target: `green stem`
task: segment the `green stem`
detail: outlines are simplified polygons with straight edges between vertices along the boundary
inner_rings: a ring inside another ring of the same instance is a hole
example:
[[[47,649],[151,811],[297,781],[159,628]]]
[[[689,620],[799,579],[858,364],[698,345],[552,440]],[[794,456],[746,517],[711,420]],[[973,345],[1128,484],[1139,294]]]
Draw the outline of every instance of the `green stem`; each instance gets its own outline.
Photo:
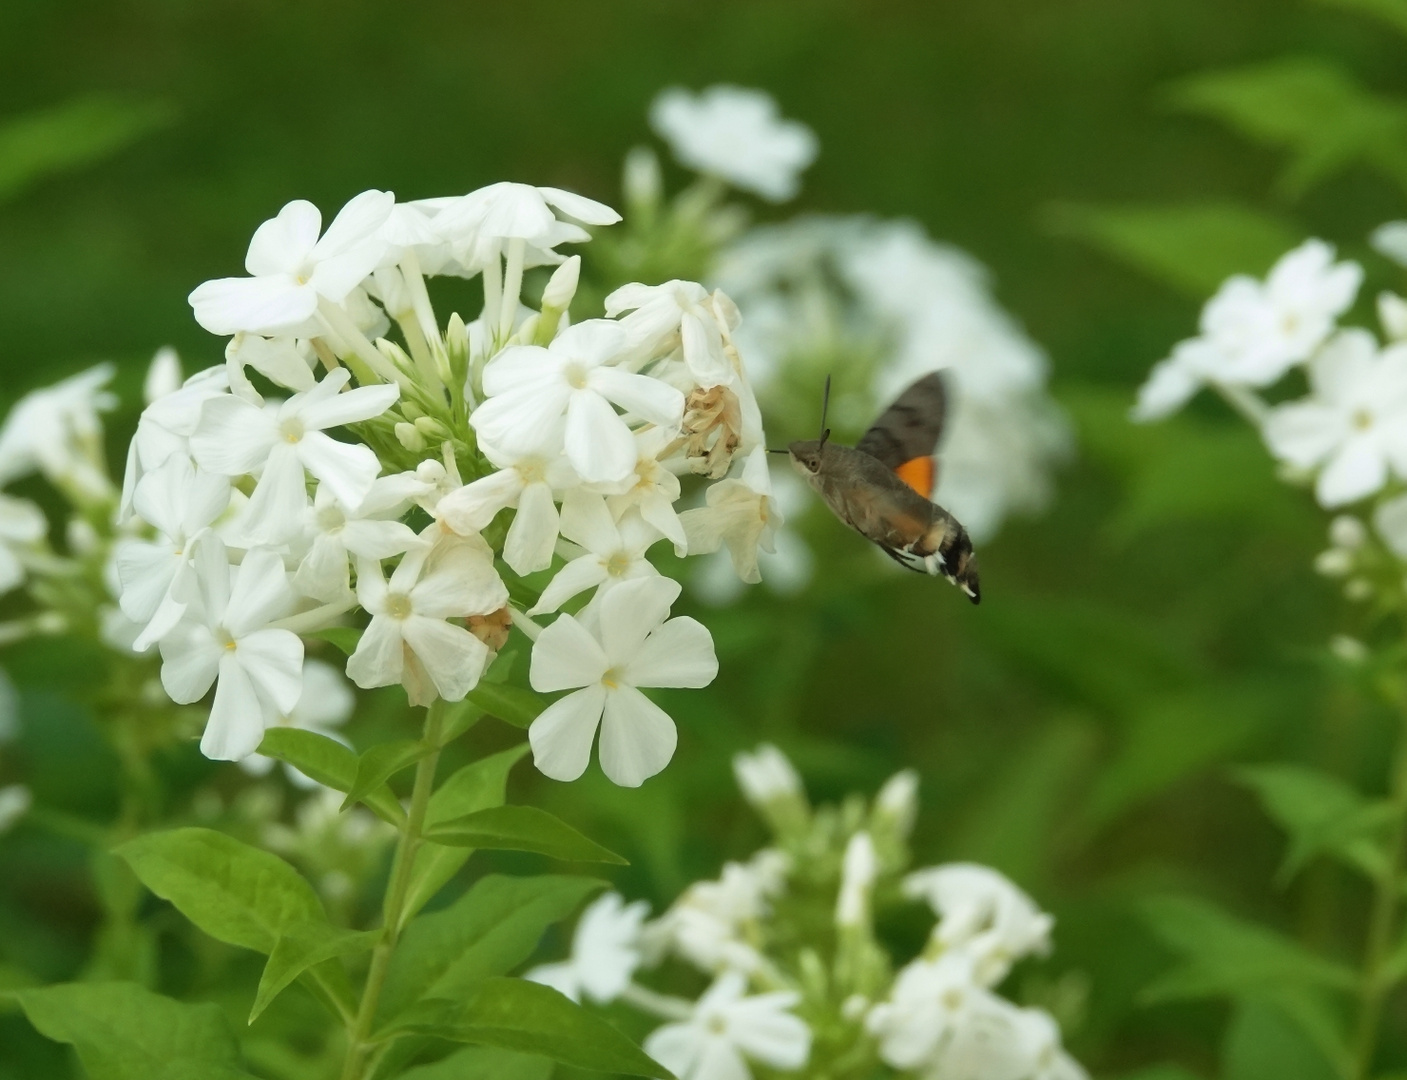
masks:
[[[1357,1030],[1354,1042],[1351,1077],[1355,1080],[1366,1080],[1371,1074],[1384,1002],[1393,985],[1385,969],[1390,958],[1398,921],[1399,899],[1403,891],[1404,848],[1407,844],[1407,715],[1398,734],[1389,796],[1395,812],[1389,843],[1388,864],[1376,884],[1366,941]]]
[[[367,1056],[372,1047],[370,1037],[379,1001],[404,916],[406,900],[437,767],[444,712],[443,703],[437,701],[427,709],[423,738],[435,749],[417,763],[410,806],[405,823],[401,831],[383,904],[383,927],[381,939],[374,948],[358,1011],[349,1029],[347,1051],[341,1080],[361,1080],[367,1074]]]

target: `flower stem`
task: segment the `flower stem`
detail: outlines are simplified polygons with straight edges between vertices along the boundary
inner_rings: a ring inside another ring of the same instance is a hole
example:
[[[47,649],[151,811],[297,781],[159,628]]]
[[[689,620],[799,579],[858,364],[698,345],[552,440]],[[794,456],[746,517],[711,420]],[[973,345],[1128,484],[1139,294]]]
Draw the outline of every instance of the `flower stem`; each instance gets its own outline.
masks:
[[[348,1031],[348,1046],[341,1080],[361,1080],[366,1074],[367,1056],[372,1047],[369,1040],[380,997],[404,917],[405,905],[438,762],[440,738],[444,715],[443,702],[437,701],[427,709],[423,738],[435,749],[417,763],[410,807],[399,838],[383,903],[383,926],[381,938],[373,950],[371,963],[357,1013]]]
[[[1390,836],[1387,865],[1376,884],[1366,938],[1357,1029],[1354,1041],[1351,1077],[1355,1080],[1366,1080],[1371,1074],[1384,1002],[1393,984],[1386,970],[1390,959],[1399,916],[1399,900],[1404,888],[1404,848],[1407,844],[1407,711],[1398,733],[1389,797],[1395,812]]]

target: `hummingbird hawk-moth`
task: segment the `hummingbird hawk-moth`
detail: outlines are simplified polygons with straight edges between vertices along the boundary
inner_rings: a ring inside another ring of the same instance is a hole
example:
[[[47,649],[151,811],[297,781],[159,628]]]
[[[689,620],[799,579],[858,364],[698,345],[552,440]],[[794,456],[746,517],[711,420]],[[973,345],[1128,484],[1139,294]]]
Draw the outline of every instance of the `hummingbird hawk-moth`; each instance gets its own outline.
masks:
[[[795,467],[840,519],[906,568],[943,577],[963,590],[975,605],[980,599],[977,563],[967,531],[950,513],[930,500],[937,480],[936,446],[944,425],[946,397],[942,376],[936,371],[914,382],[884,411],[853,448],[831,442],[825,420],[830,384],[827,378],[820,439],[791,442],[787,451]]]

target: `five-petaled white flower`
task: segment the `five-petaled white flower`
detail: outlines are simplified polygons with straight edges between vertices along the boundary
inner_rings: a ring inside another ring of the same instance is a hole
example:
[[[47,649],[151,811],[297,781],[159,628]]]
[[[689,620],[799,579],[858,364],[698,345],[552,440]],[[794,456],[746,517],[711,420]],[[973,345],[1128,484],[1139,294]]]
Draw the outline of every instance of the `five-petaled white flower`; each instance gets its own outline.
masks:
[[[254,232],[244,264],[249,277],[216,279],[199,285],[188,297],[197,322],[209,332],[222,335],[246,332],[275,335],[318,330],[313,318],[321,299],[340,304],[372,271],[383,258],[388,243],[379,234],[394,205],[394,195],[374,189],[360,194],[347,203],[320,237],[322,217],[315,205],[302,199],[287,203],[276,217],[265,222]]]
[[[366,497],[381,466],[375,452],[365,444],[339,442],[324,433],[324,429],[370,419],[386,411],[399,397],[399,388],[388,383],[342,391],[351,377],[344,367],[329,372],[314,388],[294,395],[274,409],[264,409],[229,394],[205,400],[198,428],[191,439],[191,452],[201,467],[230,477],[257,473],[260,478],[248,505],[244,527],[250,542],[276,544],[290,539],[301,527],[307,502],[304,469],[318,479],[345,506],[358,506]]]
[[[117,398],[105,388],[114,372],[112,364],[101,364],[54,384],[26,394],[14,405],[0,430],[0,485],[38,470],[54,484],[68,486],[87,497],[104,498],[113,487],[102,467],[100,412],[112,410]]]
[[[724,479],[710,486],[706,494],[704,507],[687,511],[680,516],[686,532],[688,549],[691,554],[708,554],[726,544],[736,573],[744,582],[755,583],[762,580],[757,561],[759,549],[769,553],[775,550],[774,537],[783,520],[777,501],[774,497],[765,449],[759,446],[754,449],[746,460],[740,477]]]
[[[619,321],[628,334],[631,350],[646,358],[670,351],[675,344],[681,347],[684,361],[698,386],[704,388],[735,383],[738,376],[724,350],[724,333],[737,327],[738,315],[736,307],[720,293],[711,293],[695,281],[672,280],[656,286],[634,283],[621,286],[605,298],[605,309],[608,316],[615,318],[623,312],[631,312]]]
[[[481,441],[505,454],[548,452],[555,445],[562,445],[569,462],[584,481],[612,483],[627,478],[635,468],[638,453],[627,420],[613,409],[612,402],[642,420],[670,429],[680,426],[685,400],[680,391],[659,381],[612,365],[626,349],[626,333],[619,324],[608,320],[588,320],[566,329],[547,347],[513,346],[500,353],[484,368],[483,389],[488,398],[469,418]]]
[[[309,545],[294,576],[294,585],[305,595],[333,604],[349,595],[349,556],[379,560],[406,552],[421,541],[415,532],[398,519],[429,486],[417,479],[414,473],[406,472],[376,478],[364,499],[352,510],[340,502],[329,486],[320,484],[307,515],[305,539]]]
[[[641,516],[674,544],[676,554],[682,556],[686,553],[687,541],[683,526],[674,505],[682,493],[679,479],[661,460],[675,443],[675,433],[665,428],[649,427],[634,432],[637,449],[637,460],[633,474],[615,485],[600,485],[596,488],[607,493],[607,504],[613,516],[619,520],[629,508],[637,508]]]
[[[542,693],[568,689],[575,691],[553,703],[534,720],[528,732],[536,766],[549,778],[573,781],[585,771],[598,726],[601,731],[599,757],[605,776],[621,786],[635,787],[664,768],[673,755],[678,735],[673,720],[637,688],[642,687],[703,687],[715,678],[718,666],[711,637],[703,625],[689,617],[666,618],[681,586],[665,577],[645,577],[622,583],[603,596],[586,623],[564,613],[542,632],[533,648],[530,675],[531,686]]]
[[[573,1000],[580,1002],[583,996],[600,1005],[611,1003],[626,989],[641,961],[640,940],[642,924],[648,912],[648,903],[640,900],[626,905],[620,893],[608,892],[588,906],[579,919],[572,941],[570,958],[564,962],[541,965],[530,970],[525,977],[533,981],[551,986]]]
[[[211,759],[239,760],[255,751],[267,726],[293,709],[302,691],[303,643],[293,632],[269,624],[292,611],[295,601],[281,557],[268,549],[248,550],[238,568],[232,571],[225,545],[214,533],[207,531],[193,544],[194,578],[191,601],[182,620],[160,642],[162,684],[173,701],[185,705],[200,700],[218,678],[212,709],[201,744],[201,752]]]
[[[1390,467],[1401,477],[1407,474],[1407,344],[1396,345],[1380,352],[1370,332],[1353,328],[1341,332],[1309,363],[1311,398],[1279,406],[1270,412],[1263,429],[1268,448],[1278,457],[1302,468],[1322,466],[1315,485],[1318,499],[1326,508],[1343,505],[1378,492],[1387,481]]]
[[[669,88],[658,95],[650,109],[651,124],[682,164],[701,173],[713,175],[741,189],[758,194],[769,201],[780,202],[794,197],[799,187],[799,174],[814,161],[819,146],[815,134],[802,123],[780,118],[775,101],[763,91],[718,84],[695,95],[681,88]]]
[[[618,523],[614,520],[603,497],[576,489],[569,492],[563,500],[561,519],[561,534],[584,550],[560,569],[543,591],[539,601],[527,614],[534,615],[556,611],[565,602],[585,590],[598,587],[597,601],[620,582],[644,576],[658,575],[658,571],[647,557],[648,549],[663,537],[635,510],[628,510]]]
[[[686,1021],[667,1024],[653,1032],[644,1042],[644,1050],[682,1080],[748,1080],[751,1076],[748,1060],[781,1071],[796,1071],[805,1066],[810,1054],[812,1034],[808,1025],[791,1011],[800,1001],[800,994],[788,990],[747,996],[747,978],[739,972],[727,972],[719,976],[694,1007],[693,1015]]]
[[[410,204],[433,212],[432,225],[447,241],[463,273],[476,273],[497,257],[506,241],[523,240],[526,250],[525,266],[562,262],[563,258],[553,250],[558,244],[583,242],[590,237],[580,226],[558,219],[556,212],[586,224],[602,226],[620,222],[620,214],[604,204],[566,190],[505,181],[493,184],[457,198]]]
[[[347,665],[347,674],[362,688],[403,683],[412,705],[428,705],[437,697],[458,702],[475,686],[491,657],[488,647],[463,626],[445,620],[487,614],[504,607],[509,593],[493,566],[492,551],[475,535],[410,550],[386,581],[378,561],[367,559],[358,560],[357,598],[372,618]]]

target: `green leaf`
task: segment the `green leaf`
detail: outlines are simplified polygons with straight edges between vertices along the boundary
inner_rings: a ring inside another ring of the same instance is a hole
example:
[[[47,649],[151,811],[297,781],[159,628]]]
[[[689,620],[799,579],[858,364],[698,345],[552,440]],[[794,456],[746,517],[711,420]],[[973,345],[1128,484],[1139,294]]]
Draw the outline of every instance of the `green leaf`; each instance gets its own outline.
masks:
[[[347,627],[330,627],[302,635],[305,637],[323,640],[330,643],[345,655],[350,656],[356,649],[360,641],[363,631],[359,628]]]
[[[1407,0],[1318,0],[1327,5],[1355,11],[1379,19],[1401,32],[1407,35]]]
[[[289,984],[307,969],[327,961],[373,948],[381,934],[377,931],[356,932],[336,927],[324,921],[305,921],[285,926],[265,965],[248,1022],[252,1023]]]
[[[1227,1031],[1222,1060],[1222,1079],[1227,1080],[1335,1080],[1349,1073],[1335,1066],[1315,1040],[1304,1032],[1300,1023],[1281,1007],[1268,1001],[1253,1000],[1238,1003]],[[1346,1067],[1348,1063],[1340,1049],[1338,1056]]]
[[[1395,816],[1395,810],[1386,800],[1368,800],[1338,778],[1301,765],[1273,764],[1239,769],[1236,777],[1257,793],[1267,814],[1289,834],[1290,843],[1280,873],[1282,880],[1289,880],[1319,854],[1332,855],[1375,880],[1387,871],[1386,831]]]
[[[182,1075],[211,1077],[221,1080],[249,1075],[237,1070],[238,1045],[222,1010],[214,1004],[186,1004],[153,993],[136,984],[123,982],[64,984],[20,991],[14,994],[34,1027],[48,1039],[73,1045],[92,1080],[151,1080],[154,1076],[172,1080]]]
[[[317,782],[339,791],[348,792],[355,786],[359,767],[358,757],[353,750],[324,735],[300,729],[275,727],[267,730],[259,747],[259,753],[278,759],[298,769]],[[367,793],[362,801],[381,818],[399,828],[405,819],[404,811],[389,787],[381,786]]]
[[[443,718],[439,742],[441,747],[446,746],[474,726],[486,713],[472,702],[466,699],[459,702],[448,704]]]
[[[355,779],[343,802],[341,809],[345,811],[383,786],[392,775],[416,763],[431,753],[434,747],[422,740],[398,740],[373,746],[358,757]]]
[[[552,988],[517,978],[493,978],[486,981],[462,1013],[456,1037],[465,1042],[542,1055],[566,1065],[604,1072],[671,1080],[673,1075],[653,1060],[616,1028],[573,1002]]]
[[[548,1080],[555,1065],[550,1059],[489,1046],[468,1046],[435,1063],[413,1068],[400,1075],[400,1080]]]
[[[532,955],[546,927],[570,915],[586,897],[604,887],[606,882],[582,877],[549,875],[522,878],[492,874],[477,881],[455,904],[410,923],[401,937],[387,973],[379,1014],[394,1026],[399,1015],[424,998],[466,999],[486,977],[506,974]]]
[[[533,691],[512,685],[481,681],[475,689],[469,692],[467,699],[490,715],[495,716],[515,727],[526,728],[547,707],[548,701]]]
[[[1147,901],[1141,906],[1146,921],[1158,937],[1182,958],[1180,964],[1145,989],[1144,995],[1150,1002],[1192,998],[1278,994],[1287,987],[1344,990],[1356,989],[1359,980],[1353,970],[1313,954],[1295,942],[1267,928],[1239,920],[1202,899],[1167,897]]]
[[[1293,225],[1264,212],[1227,201],[1186,205],[1154,206],[1108,206],[1057,204],[1046,210],[1043,222],[1052,233],[1076,239],[1200,301],[1215,291],[1226,278],[1238,273],[1263,274],[1279,257],[1297,245],[1302,237]]]
[[[183,828],[141,836],[115,849],[150,890],[170,902],[196,926],[220,941],[265,953],[271,953],[288,926],[305,922],[327,922],[322,906],[311,886],[285,860],[210,829]]]
[[[561,860],[610,863],[618,865],[629,865],[627,860],[596,843],[569,825],[542,809],[530,806],[499,806],[455,818],[427,829],[426,838],[436,843],[474,848],[511,850],[537,853]]]
[[[1232,70],[1197,74],[1176,83],[1167,91],[1168,102],[1180,110],[1216,118],[1252,141],[1287,151],[1292,158],[1280,181],[1285,192],[1295,196],[1353,164],[1366,164],[1407,188],[1407,103],[1373,94],[1337,66],[1320,59],[1305,57],[1280,59]]]
[[[176,112],[165,102],[93,94],[0,123],[0,201],[9,200],[47,176],[72,171],[111,155],[154,130],[171,124]]]
[[[529,749],[526,743],[514,747],[465,766],[450,776],[431,797],[426,814],[426,827],[433,827],[450,819],[502,804],[505,798],[508,773]],[[470,852],[463,848],[425,842],[417,851],[408,890],[403,925],[450,880],[468,859]]]

